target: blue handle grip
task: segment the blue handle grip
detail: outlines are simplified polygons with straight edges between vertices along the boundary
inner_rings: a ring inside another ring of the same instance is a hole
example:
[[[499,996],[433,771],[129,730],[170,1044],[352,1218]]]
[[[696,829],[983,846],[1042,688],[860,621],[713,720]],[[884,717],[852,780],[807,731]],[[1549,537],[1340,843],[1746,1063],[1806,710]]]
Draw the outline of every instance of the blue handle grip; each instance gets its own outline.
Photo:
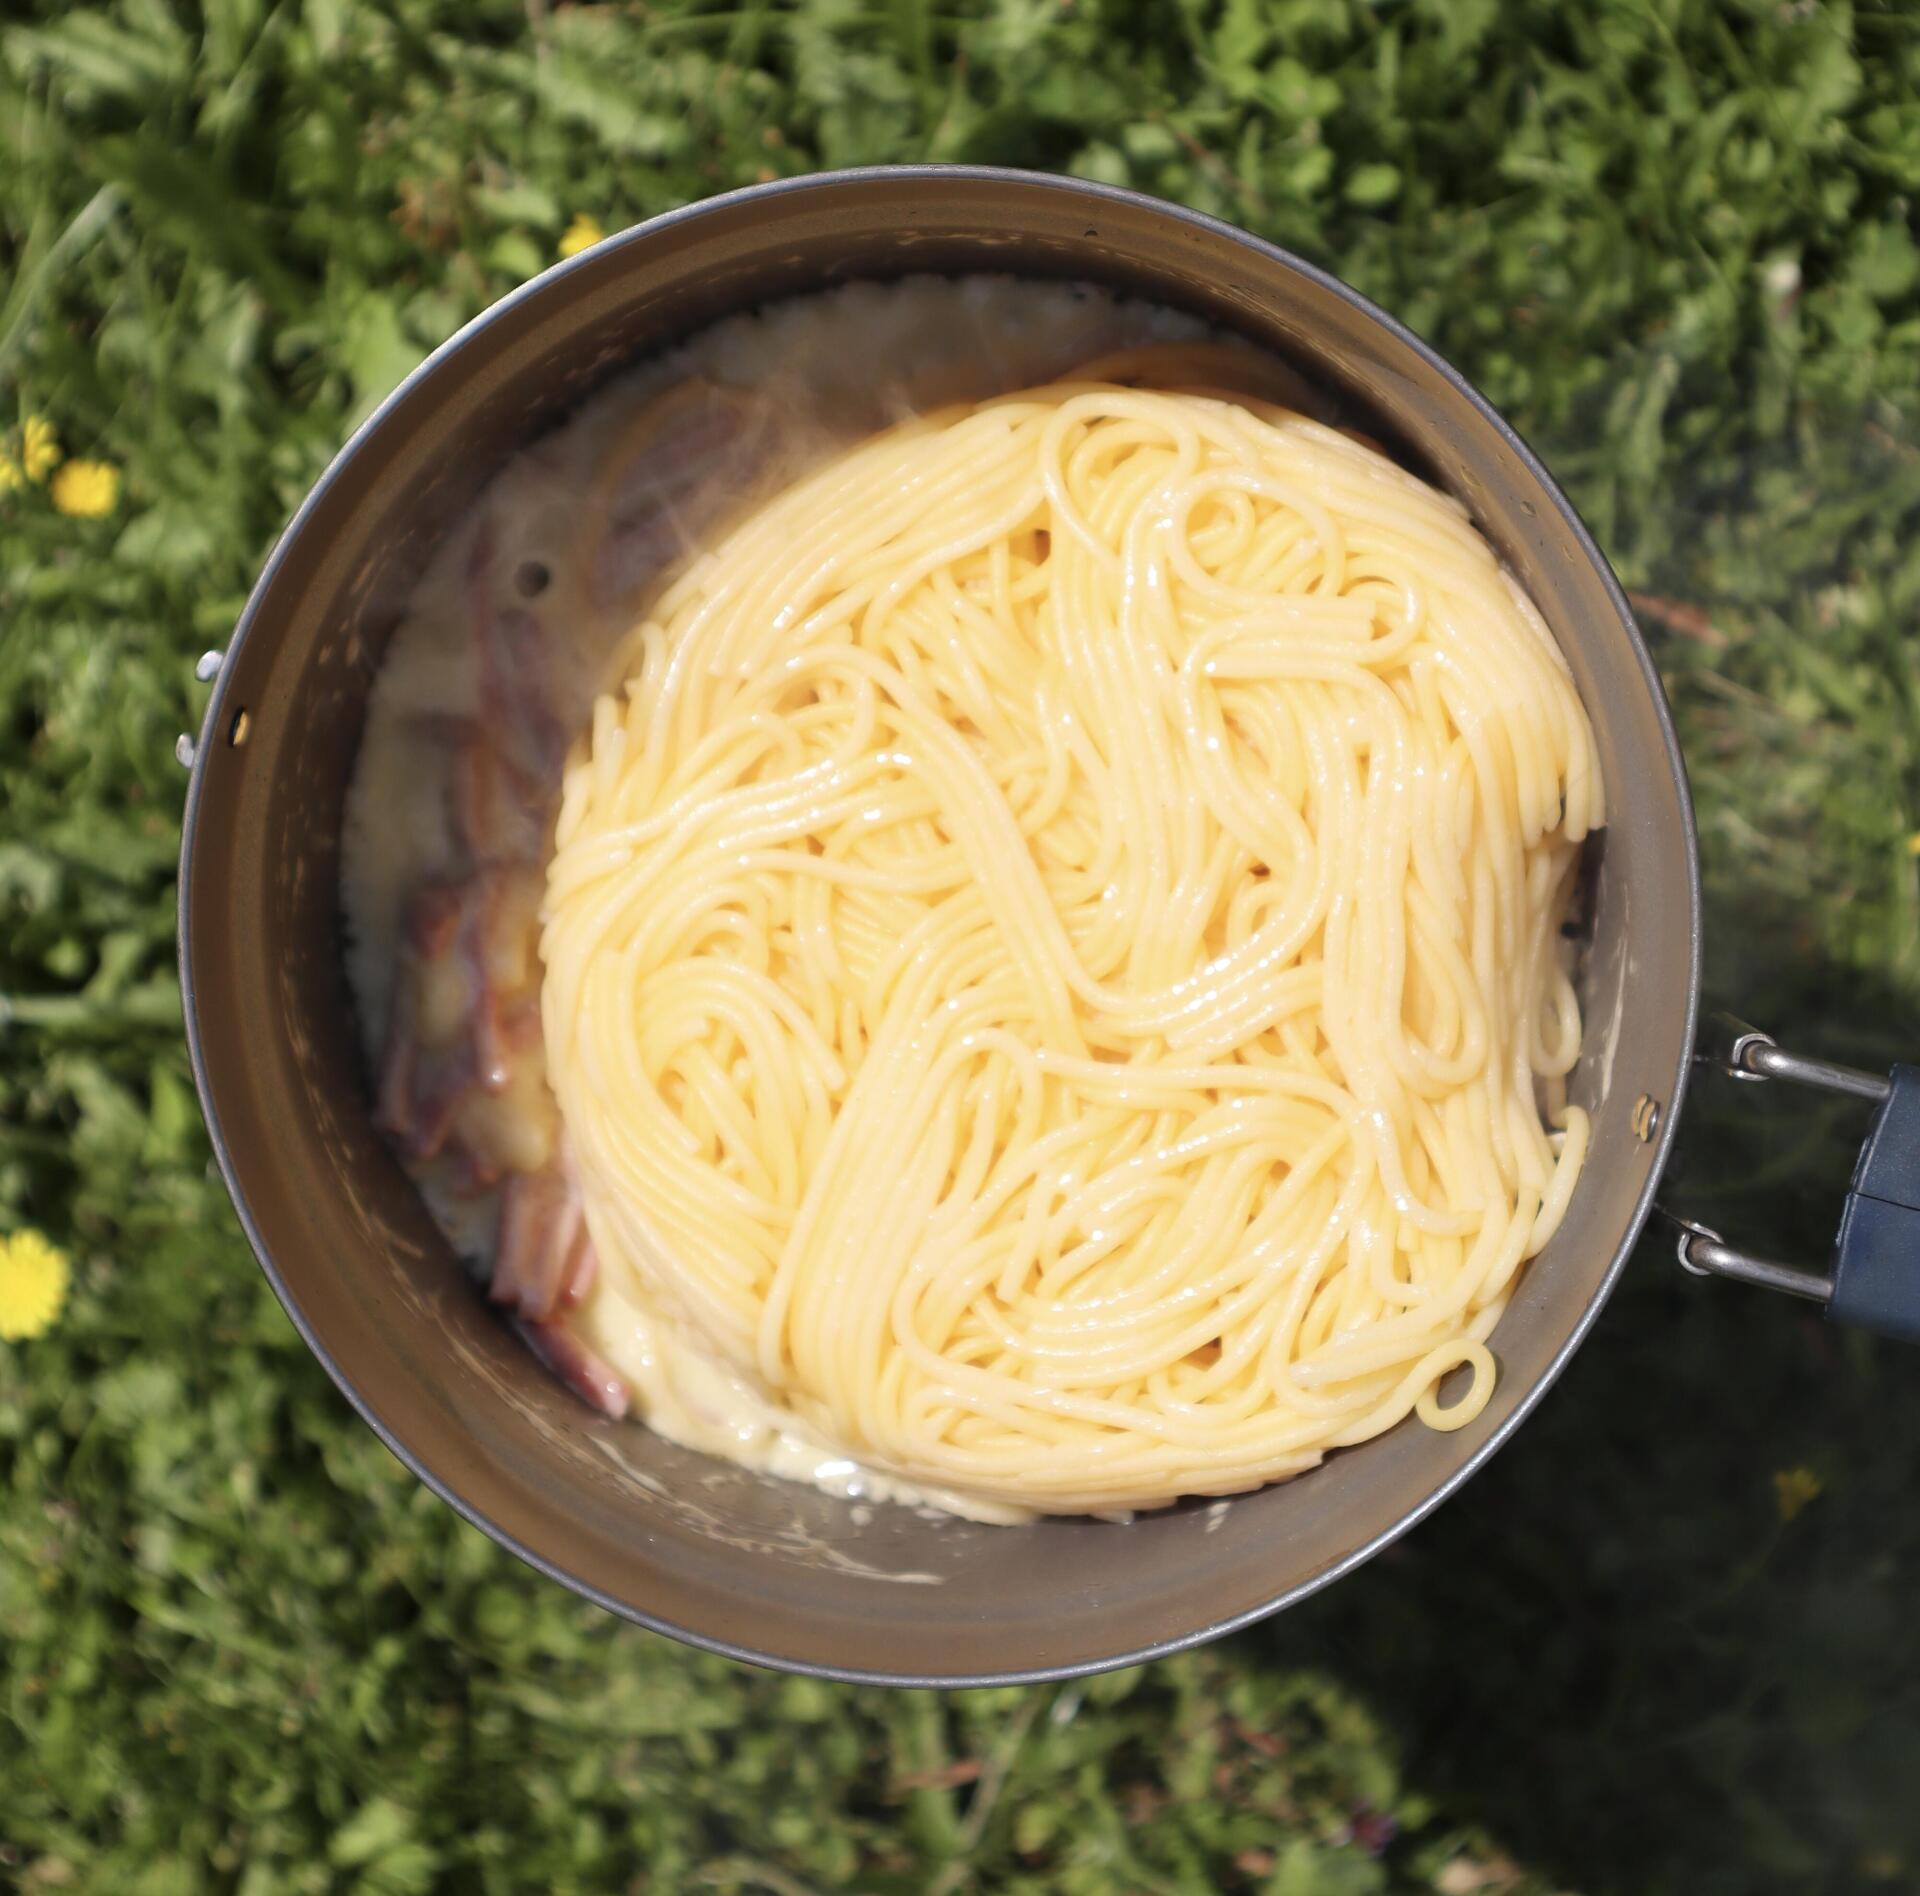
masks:
[[[1906,1341],[1920,1342],[1920,1068],[1899,1064],[1890,1071],[1888,1091],[1873,1120],[1846,1197],[1835,1248],[1828,1315],[1833,1321],[1861,1326]]]

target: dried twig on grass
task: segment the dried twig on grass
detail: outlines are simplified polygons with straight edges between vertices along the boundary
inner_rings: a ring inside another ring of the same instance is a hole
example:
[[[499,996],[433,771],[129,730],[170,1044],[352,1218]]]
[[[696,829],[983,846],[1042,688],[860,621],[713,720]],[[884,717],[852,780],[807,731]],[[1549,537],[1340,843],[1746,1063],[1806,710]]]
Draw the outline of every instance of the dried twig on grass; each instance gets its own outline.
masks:
[[[1714,650],[1724,650],[1729,643],[1728,637],[1700,606],[1659,595],[1629,590],[1626,596],[1636,614],[1657,620],[1669,630]]]

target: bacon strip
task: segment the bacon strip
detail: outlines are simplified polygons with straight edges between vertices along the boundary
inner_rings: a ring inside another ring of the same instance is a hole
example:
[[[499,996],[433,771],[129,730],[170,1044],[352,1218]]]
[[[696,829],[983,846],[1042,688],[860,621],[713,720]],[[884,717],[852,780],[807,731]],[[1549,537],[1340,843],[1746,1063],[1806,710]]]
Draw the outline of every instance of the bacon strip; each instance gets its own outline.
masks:
[[[631,1405],[631,1390],[623,1377],[572,1333],[556,1323],[533,1323],[522,1321],[515,1325],[536,1356],[580,1398],[603,1414],[617,1420],[625,1417]]]
[[[766,404],[695,378],[674,388],[643,410],[609,453],[594,497],[590,583],[595,603],[609,610],[630,607],[639,589],[665,566],[771,448],[772,414]]]
[[[471,1044],[460,1040],[445,1048],[428,1048],[419,1039],[415,991],[405,972],[397,983],[378,1089],[375,1122],[395,1139],[405,1157],[416,1162],[430,1162],[442,1153],[461,1105],[474,1085]]]
[[[509,1087],[515,1060],[540,1042],[537,993],[503,993],[493,971],[510,871],[485,871],[459,885],[429,884],[416,891],[408,911],[378,1089],[377,1119],[411,1159],[428,1160],[439,1155],[462,1105],[476,1089],[497,1094]],[[425,1043],[420,1016],[420,989],[430,967],[457,956],[473,996],[467,1033],[441,1047]]]
[[[490,1296],[496,1301],[513,1306],[521,1317],[543,1323],[552,1316],[572,1278],[575,1254],[585,1234],[580,1198],[556,1167],[542,1172],[517,1174],[509,1179],[502,1195]]]

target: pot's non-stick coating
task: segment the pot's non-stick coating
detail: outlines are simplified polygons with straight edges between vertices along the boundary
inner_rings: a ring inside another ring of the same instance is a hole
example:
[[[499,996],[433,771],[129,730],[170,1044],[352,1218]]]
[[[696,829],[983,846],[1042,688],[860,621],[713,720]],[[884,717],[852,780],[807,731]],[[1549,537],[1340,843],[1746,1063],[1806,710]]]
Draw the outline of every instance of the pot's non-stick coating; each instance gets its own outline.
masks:
[[[395,1450],[454,1504],[529,1558],[620,1612],[728,1651],[836,1673],[953,1682],[1091,1668],[1197,1640],[1299,1597],[1362,1559],[1448,1492],[1525,1412],[1598,1309],[1648,1203],[1683,1084],[1696,982],[1697,884],[1685,780],[1653,671],[1605,566],[1523,447],[1448,369],[1331,280],[1223,226],[1128,195],[1018,174],[918,170],[849,174],[735,195],[641,227],[528,286],[441,350],[356,439],[294,521],[268,566],[215,691],[191,788],[182,885],[183,966],[198,1076],[234,1198],[276,1289],[335,1378]],[[986,269],[1095,279],[1226,323],[1327,380],[1433,478],[1463,498],[1555,626],[1597,730],[1612,818],[1597,864],[1578,1097],[1595,1110],[1594,1146],[1564,1228],[1529,1272],[1493,1340],[1501,1381],[1484,1415],[1452,1435],[1409,1424],[1286,1486],[1120,1525],[1064,1521],[997,1529],[848,1504],[728,1468],[587,1413],[541,1373],[464,1279],[372,1126],[341,965],[336,883],[343,797],[375,665],[426,550],[510,451],[618,367],[726,311],[852,278]],[[1643,1143],[1631,1123],[1641,1094],[1661,1104],[1657,1136]],[[247,743],[227,741],[244,707]]]

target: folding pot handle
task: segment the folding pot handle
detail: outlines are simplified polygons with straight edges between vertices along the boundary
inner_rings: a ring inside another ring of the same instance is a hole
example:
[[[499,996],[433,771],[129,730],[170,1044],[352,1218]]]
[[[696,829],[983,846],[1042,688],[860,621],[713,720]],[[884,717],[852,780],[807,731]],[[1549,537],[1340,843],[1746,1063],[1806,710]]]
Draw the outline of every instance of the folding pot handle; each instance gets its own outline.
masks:
[[[1831,1319],[1920,1343],[1920,1068],[1896,1064],[1886,1077],[1791,1053],[1766,1034],[1729,1016],[1719,1016],[1695,1063],[1714,1066],[1736,1080],[1796,1083],[1874,1101],[1877,1108],[1848,1187],[1829,1271],[1823,1274],[1769,1261],[1727,1244],[1715,1230],[1661,1207],[1662,1216],[1679,1229],[1678,1260],[1695,1275],[1718,1275],[1821,1303]]]

